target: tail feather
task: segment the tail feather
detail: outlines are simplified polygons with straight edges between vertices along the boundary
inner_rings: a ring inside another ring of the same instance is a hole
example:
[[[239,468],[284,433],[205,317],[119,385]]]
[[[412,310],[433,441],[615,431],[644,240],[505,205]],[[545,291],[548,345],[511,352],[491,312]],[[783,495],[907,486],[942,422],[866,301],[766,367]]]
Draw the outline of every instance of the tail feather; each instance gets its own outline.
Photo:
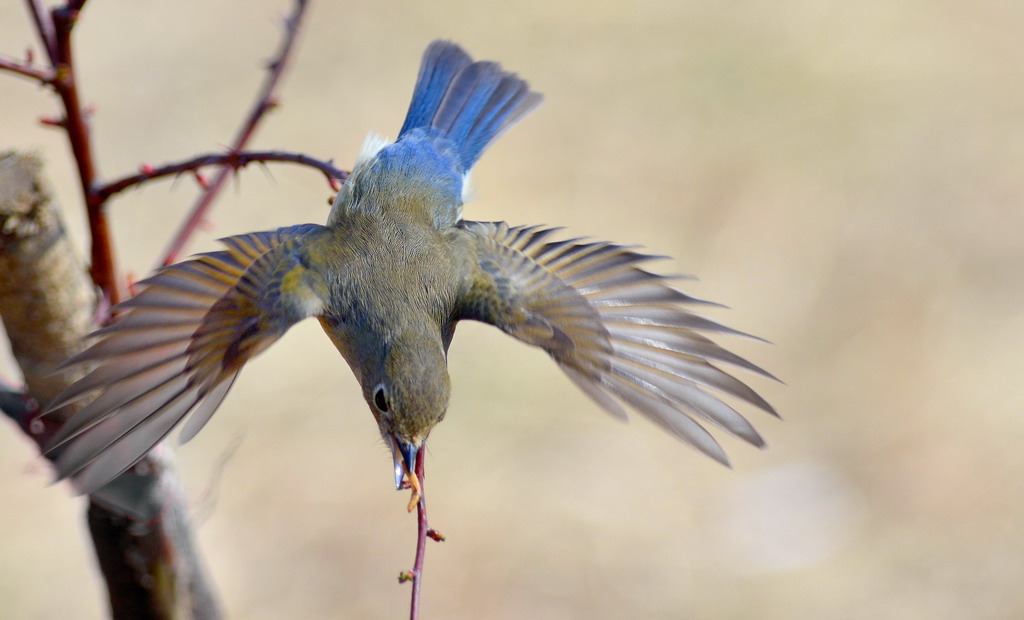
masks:
[[[452,42],[436,41],[426,49],[408,113],[398,138],[414,129],[427,128],[436,130],[455,144],[463,167],[468,171],[489,144],[541,103],[541,94],[529,90],[529,84],[514,74],[503,71],[499,64],[486,61],[473,62],[466,52]]]
[[[461,144],[472,125],[482,113],[492,94],[499,85],[502,75],[500,66],[492,62],[475,62],[461,71],[448,86],[445,94],[431,123],[431,127],[442,130],[448,138],[457,144]]]
[[[449,85],[460,71],[473,62],[470,56],[456,44],[443,41],[435,41],[425,50],[413,95],[407,115],[399,136],[414,128],[430,126],[439,106],[447,91]]]

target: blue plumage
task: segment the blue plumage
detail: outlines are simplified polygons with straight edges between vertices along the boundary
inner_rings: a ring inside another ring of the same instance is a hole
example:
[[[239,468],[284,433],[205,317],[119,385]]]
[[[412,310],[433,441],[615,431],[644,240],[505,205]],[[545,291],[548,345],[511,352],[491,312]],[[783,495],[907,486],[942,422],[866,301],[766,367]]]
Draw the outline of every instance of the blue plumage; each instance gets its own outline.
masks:
[[[473,62],[468,54],[458,46],[449,42],[435,41],[425,50],[408,112],[399,136],[403,136],[410,129],[429,126],[451,82],[461,70]]]
[[[399,135],[399,142],[416,129],[424,129],[432,137],[445,137],[455,145],[462,171],[468,171],[491,142],[541,103],[542,95],[529,90],[529,85],[515,74],[503,71],[498,63],[483,61],[473,62],[467,53],[454,43],[436,40],[425,50],[417,82],[405,121]]]
[[[527,83],[514,74],[503,71],[499,64],[486,61],[475,62],[456,43],[435,41],[426,48],[405,121],[396,142],[392,144],[371,135],[357,159],[352,174],[335,201],[328,223],[330,227],[342,221],[346,214],[358,212],[388,212],[390,217],[396,217],[396,210],[415,205],[414,217],[426,212],[438,230],[452,226],[460,219],[467,173],[489,144],[540,104],[543,96],[530,90]]]

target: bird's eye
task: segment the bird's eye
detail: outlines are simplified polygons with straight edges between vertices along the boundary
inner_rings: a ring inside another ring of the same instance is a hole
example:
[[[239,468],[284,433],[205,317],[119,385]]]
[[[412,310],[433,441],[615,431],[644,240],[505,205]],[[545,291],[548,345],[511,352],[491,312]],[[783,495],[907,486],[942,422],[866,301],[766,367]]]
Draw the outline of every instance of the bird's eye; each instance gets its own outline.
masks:
[[[378,386],[375,392],[374,397],[374,402],[377,408],[382,412],[387,412],[389,409],[389,405],[385,393],[383,386]]]

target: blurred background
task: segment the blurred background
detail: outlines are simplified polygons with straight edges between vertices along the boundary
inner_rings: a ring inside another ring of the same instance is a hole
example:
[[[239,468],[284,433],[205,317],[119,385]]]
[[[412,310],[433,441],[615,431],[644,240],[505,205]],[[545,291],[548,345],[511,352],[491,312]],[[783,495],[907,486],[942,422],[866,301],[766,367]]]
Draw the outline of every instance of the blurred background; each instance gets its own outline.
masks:
[[[1024,4],[1011,2],[785,0],[778,2],[677,1],[484,3],[452,2],[321,2],[313,6],[276,110],[262,125],[252,147],[293,149],[350,166],[368,130],[395,136],[405,112],[422,50],[431,39],[448,38],[525,76],[547,99],[538,112],[497,142],[473,172],[477,199],[466,207],[467,218],[566,226],[573,233],[638,244],[675,257],[660,268],[700,276],[684,290],[731,306],[710,316],[776,344],[726,337],[719,341],[778,375],[787,385],[745,376],[783,414],[784,423],[745,408],[771,445],[764,453],[726,436],[734,469],[720,467],[641,419],[624,427],[581,396],[546,357],[483,325],[463,324],[449,354],[454,391],[448,417],[431,437],[427,465],[431,524],[449,538],[428,548],[423,605],[428,618],[1014,618],[1024,616],[1024,380],[1024,181]],[[395,577],[412,565],[416,527],[392,481],[391,462],[350,372],[314,322],[308,321],[248,367],[218,415],[198,438],[175,452],[199,525],[199,540],[229,618],[396,618],[407,614],[408,590]],[[184,2],[90,2],[76,31],[83,97],[97,108],[94,125],[100,172],[107,177],[217,149],[232,139],[277,45],[288,1]],[[107,607],[82,518],[84,503],[51,478],[32,445],[10,424],[0,422],[0,615],[12,618],[103,618]],[[318,172],[282,165],[244,170],[188,250],[211,250],[215,237],[326,218],[329,190]],[[36,122],[58,110],[56,99],[26,80],[0,74],[0,146],[41,152],[72,232],[85,247],[81,202],[64,136]],[[190,180],[149,184],[114,201],[111,210],[122,267],[143,278],[198,191]],[[38,47],[22,2],[0,0],[0,51],[14,56]],[[0,373],[18,378],[8,353],[1,353]]]

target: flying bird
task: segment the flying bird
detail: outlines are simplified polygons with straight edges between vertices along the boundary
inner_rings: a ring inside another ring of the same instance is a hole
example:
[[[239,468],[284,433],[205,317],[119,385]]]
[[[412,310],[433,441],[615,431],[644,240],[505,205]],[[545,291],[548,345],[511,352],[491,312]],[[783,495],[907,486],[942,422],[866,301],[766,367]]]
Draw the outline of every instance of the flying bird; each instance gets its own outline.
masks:
[[[246,362],[272,344],[299,320],[315,317],[358,379],[364,398],[393,457],[396,487],[413,487],[412,509],[420,494],[414,470],[417,453],[447,411],[450,389],[446,353],[460,320],[487,322],[520,341],[544,349],[572,382],[603,409],[622,420],[632,408],[718,462],[728,464],[725,452],[700,422],[708,422],[760,448],[765,441],[742,415],[719,397],[726,394],[775,415],[773,408],[752,389],[715,364],[726,364],[770,377],[769,373],[712,342],[704,332],[739,333],[692,312],[690,305],[702,303],[671,286],[670,279],[647,270],[653,256],[610,242],[558,238],[558,229],[461,219],[468,172],[491,142],[539,106],[543,98],[524,81],[493,62],[475,62],[456,44],[438,40],[426,48],[406,118],[394,144],[370,134],[324,225],[306,224],[227,237],[222,248],[164,268],[140,284],[140,293],[115,308],[116,322],[93,333],[93,344],[64,365],[89,364],[94,369],[49,403],[49,411],[92,396],[46,446],[61,478],[69,478],[81,494],[97,490],[140,460],[181,421],[183,443],[198,433],[221,403]]]

